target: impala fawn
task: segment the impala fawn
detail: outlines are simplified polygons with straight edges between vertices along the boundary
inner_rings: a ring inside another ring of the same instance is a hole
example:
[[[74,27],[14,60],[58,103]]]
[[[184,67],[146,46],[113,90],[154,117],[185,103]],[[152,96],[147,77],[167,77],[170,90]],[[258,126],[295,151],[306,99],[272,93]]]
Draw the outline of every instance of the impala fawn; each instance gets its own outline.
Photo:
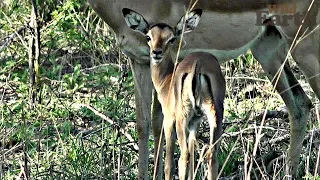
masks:
[[[177,51],[174,45],[175,41],[184,33],[191,32],[198,24],[202,11],[198,9],[190,12],[179,21],[175,28],[163,23],[159,23],[150,25],[140,14],[130,9],[124,8],[123,13],[126,22],[129,27],[135,31],[139,32],[145,36],[150,48],[150,56],[151,60],[150,64],[152,80],[162,107],[164,118],[163,125],[165,134],[166,144],[165,175],[166,179],[171,179],[173,174],[174,160],[173,161],[174,147],[174,133],[173,129],[175,124],[178,141],[181,151],[181,155],[179,159],[179,179],[185,179],[187,170],[189,167],[189,179],[194,179],[194,143],[201,119],[206,117],[210,126],[210,146],[208,156],[208,179],[216,179],[218,170],[217,153],[219,143],[215,143],[220,137],[222,133],[223,105],[225,93],[225,81],[218,61],[213,55],[203,52],[194,52],[185,57],[177,66],[175,71],[172,57]]]

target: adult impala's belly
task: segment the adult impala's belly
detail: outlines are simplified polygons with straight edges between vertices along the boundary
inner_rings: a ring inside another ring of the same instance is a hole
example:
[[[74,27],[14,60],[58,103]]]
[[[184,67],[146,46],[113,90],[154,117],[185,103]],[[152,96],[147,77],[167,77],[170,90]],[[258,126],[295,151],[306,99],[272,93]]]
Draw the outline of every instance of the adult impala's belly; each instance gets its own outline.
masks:
[[[179,57],[182,58],[192,52],[203,51],[211,53],[218,58],[219,62],[223,62],[230,59],[235,58],[241,54],[245,53],[260,36],[264,33],[265,27],[256,25],[257,17],[255,12],[235,13],[230,14],[225,13],[209,12],[205,11],[202,15],[199,26],[192,32],[184,35],[185,42],[186,42],[181,52]],[[149,63],[149,48],[143,35],[137,32],[130,31],[129,27],[125,27],[117,33],[118,43],[125,54],[141,63]],[[168,18],[161,21],[173,26],[176,24],[181,16],[174,15],[175,18]],[[158,21],[150,19],[151,22],[156,22]]]
[[[192,52],[199,51],[203,51],[208,52],[216,56],[220,63],[225,61],[236,57],[250,49],[255,41],[260,38],[263,33],[264,33],[266,28],[263,26],[259,26],[255,25],[257,20],[257,16],[255,12],[235,13],[229,14],[223,13],[225,14],[210,12],[205,12],[202,16],[198,29],[196,29],[192,32],[186,35],[186,44],[181,54],[181,58]]]

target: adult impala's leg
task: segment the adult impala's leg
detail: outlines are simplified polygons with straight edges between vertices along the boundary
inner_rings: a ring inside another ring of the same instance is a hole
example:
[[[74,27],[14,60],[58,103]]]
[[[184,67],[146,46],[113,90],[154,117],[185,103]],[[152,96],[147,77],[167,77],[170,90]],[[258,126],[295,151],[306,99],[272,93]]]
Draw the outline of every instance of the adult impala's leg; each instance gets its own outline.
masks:
[[[299,35],[303,35],[301,42],[298,36],[297,43],[294,47],[292,53],[293,58],[297,63],[300,69],[302,70],[318,98],[320,98],[320,57],[320,48],[319,50],[320,42],[320,27],[319,29],[320,21],[320,1],[314,1],[302,25]],[[280,30],[285,36],[289,44],[291,44],[301,24],[290,23],[286,26],[281,26]],[[296,3],[296,11],[304,17],[307,9],[311,5],[312,0],[308,0],[304,1],[300,1]]]
[[[319,12],[320,2],[315,0],[308,14],[305,19],[300,32],[299,35],[303,34],[308,35],[294,47],[292,54],[293,58],[297,63],[305,75],[311,86],[318,98],[320,98],[320,58],[319,60],[320,53],[319,44],[320,40],[319,35],[319,29],[314,31],[312,34],[308,34],[312,31],[320,24],[320,16]],[[305,126],[305,122],[301,122],[295,119],[291,121],[292,130],[291,141],[292,145],[290,147],[289,152],[292,156],[300,154],[301,144],[303,139],[302,136],[305,132],[299,132],[298,130],[299,126]],[[288,39],[289,44],[291,44],[297,32],[298,26],[292,23],[287,26],[281,27],[281,31],[285,34]],[[307,1],[302,1],[297,4],[297,11],[302,14],[304,14],[305,10],[310,6],[311,0]],[[298,159],[292,158],[291,164],[298,164]],[[296,138],[300,141],[295,141]],[[291,170],[288,167],[287,171]]]
[[[163,116],[160,102],[158,101],[157,94],[155,90],[153,90],[153,95],[152,114],[152,128],[154,139],[154,152],[155,150],[154,157],[154,161],[155,171],[154,173],[156,177],[156,179],[162,180],[162,176],[163,172],[162,173],[163,167],[163,162],[162,158],[163,154],[163,146],[164,138],[163,134],[161,137],[162,126],[163,120]]]
[[[319,34],[319,29],[318,31],[310,35],[305,39],[299,43],[292,54],[294,59],[297,63],[305,75],[305,76],[308,80],[313,90],[320,100],[320,49],[319,45],[320,41]],[[298,122],[292,122],[298,125],[296,125],[297,127],[300,123]],[[295,151],[295,149],[290,149],[290,151]],[[297,137],[300,134],[296,134]],[[292,155],[295,152],[291,152]],[[297,163],[293,161],[292,163]]]
[[[296,62],[305,75],[310,85],[317,96],[320,100],[320,28],[317,32],[316,30],[313,34],[311,34],[302,41],[298,43],[292,54],[293,57]]]
[[[149,179],[148,176],[148,162],[149,152],[148,147],[149,131],[149,127],[151,116],[151,107],[152,91],[153,87],[152,84],[150,71],[149,64],[140,64],[134,60],[130,60],[130,64],[133,71],[135,86],[135,92],[136,114],[136,124],[138,136],[139,155],[139,159],[138,168],[139,174],[138,179],[142,179],[145,180]]]
[[[276,90],[282,94],[280,94],[286,105],[288,109],[290,117],[290,145],[288,153],[288,161],[287,165],[293,170],[289,173],[292,175],[295,175],[298,165],[300,154],[302,147],[302,142],[304,138],[306,125],[309,117],[309,112],[312,105],[311,102],[294,76],[288,64],[288,62],[284,67],[280,77],[279,81],[276,85]],[[272,33],[267,33],[263,36],[253,45],[252,52],[259,62],[270,80],[272,80],[275,76],[286,56],[287,50],[287,45],[283,37],[281,38],[274,27],[270,27],[269,32]]]
[[[319,26],[320,24],[320,2],[318,1],[314,3],[312,8],[308,14],[305,21],[303,25],[302,31],[303,33],[307,27],[308,31],[304,34],[306,34],[304,39],[297,44],[292,53],[294,59],[298,65],[305,75],[310,85],[317,96],[320,100],[320,30]],[[289,34],[292,38],[294,34],[289,31],[292,29],[287,29],[287,27],[283,27],[284,32]]]

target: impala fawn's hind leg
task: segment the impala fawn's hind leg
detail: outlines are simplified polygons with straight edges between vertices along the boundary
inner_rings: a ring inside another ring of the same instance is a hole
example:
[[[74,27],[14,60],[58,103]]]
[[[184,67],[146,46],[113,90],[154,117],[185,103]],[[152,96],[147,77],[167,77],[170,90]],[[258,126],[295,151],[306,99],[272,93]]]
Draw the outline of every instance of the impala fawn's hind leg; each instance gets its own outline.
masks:
[[[201,91],[202,97],[202,108],[207,118],[210,128],[210,144],[208,152],[207,160],[208,168],[208,179],[213,180],[217,179],[218,173],[218,165],[219,167],[217,156],[219,148],[220,143],[218,141],[222,134],[222,126],[224,107],[224,100],[226,88],[225,83],[224,77],[219,67],[215,72],[208,76],[208,74],[201,76],[202,92]]]
[[[175,120],[170,116],[168,116],[164,115],[164,121],[163,123],[165,136],[166,142],[166,147],[165,166],[165,178],[166,180],[170,180],[173,179],[174,169],[174,146],[175,142],[174,131],[174,126]]]
[[[311,102],[296,79],[289,66],[287,62],[284,67],[279,80],[275,88],[279,92],[287,107],[289,112],[290,118],[290,145],[288,153],[288,158],[287,169],[292,169],[286,172],[290,175],[295,175],[298,167],[300,154],[302,147],[302,142],[304,138],[305,134],[305,130],[310,110],[312,106]],[[275,34],[266,34],[260,38],[252,48],[252,52],[256,59],[259,61],[268,77],[271,81],[275,77],[283,62],[286,56],[287,50],[287,45],[283,37],[281,38]]]
[[[187,142],[188,134],[187,136],[188,130],[188,126],[189,116],[186,118],[187,115],[185,115],[190,113],[188,112],[184,112],[180,111],[182,112],[178,112],[176,118],[176,127],[177,137],[180,149],[181,154],[178,162],[179,178],[181,180],[185,180],[186,178],[186,174],[188,166],[189,156],[188,146]]]
[[[203,105],[204,113],[206,114],[207,118],[210,128],[210,144],[207,155],[208,173],[208,179],[210,180],[214,180],[217,178],[219,165],[218,162],[217,155],[219,148],[220,143],[216,141],[218,141],[222,133],[222,121],[223,115],[222,117],[223,111],[223,103],[218,107],[214,104],[218,104],[211,101],[212,100],[207,100]]]
[[[194,173],[195,167],[195,155],[194,157],[195,152],[195,148],[194,148],[196,140],[196,135],[199,129],[199,128],[201,121],[203,118],[204,117],[200,116],[195,115],[189,123],[188,127],[189,129],[188,146],[190,158],[189,156],[189,173],[188,178],[189,180],[193,180],[195,175]]]

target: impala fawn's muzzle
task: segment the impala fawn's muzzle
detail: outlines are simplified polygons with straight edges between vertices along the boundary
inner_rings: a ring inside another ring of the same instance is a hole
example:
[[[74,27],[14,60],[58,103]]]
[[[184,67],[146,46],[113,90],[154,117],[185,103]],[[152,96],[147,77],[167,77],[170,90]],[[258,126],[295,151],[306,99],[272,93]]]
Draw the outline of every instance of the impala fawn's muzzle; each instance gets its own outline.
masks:
[[[163,50],[159,48],[158,48],[154,50],[152,50],[151,55],[151,56],[154,60],[159,61],[163,58]]]

